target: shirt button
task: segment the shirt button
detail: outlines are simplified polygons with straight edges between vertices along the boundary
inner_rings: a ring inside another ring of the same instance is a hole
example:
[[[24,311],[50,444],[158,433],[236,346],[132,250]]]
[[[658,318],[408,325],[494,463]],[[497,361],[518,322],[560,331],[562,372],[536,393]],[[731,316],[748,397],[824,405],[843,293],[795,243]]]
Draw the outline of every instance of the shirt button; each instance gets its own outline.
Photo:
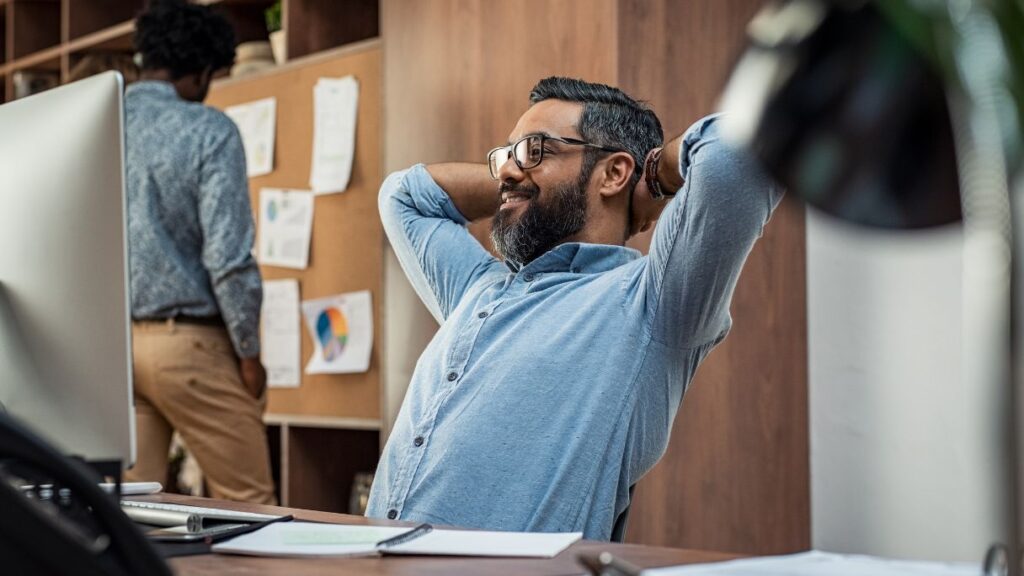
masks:
[[[398,516],[397,510],[393,509],[390,509],[387,513],[387,518],[393,520]]]
[[[413,446],[420,447],[424,442],[424,438],[421,436],[417,436],[414,440],[413,444],[415,445]]]
[[[536,277],[532,274],[528,274],[530,273],[524,275],[524,281],[528,282],[532,282],[535,278]]]
[[[455,372],[449,372],[447,376],[447,380],[451,382],[451,381],[455,381],[458,377],[458,374]]]
[[[489,314],[487,311],[482,311],[477,314],[478,318],[482,319],[486,318]]]

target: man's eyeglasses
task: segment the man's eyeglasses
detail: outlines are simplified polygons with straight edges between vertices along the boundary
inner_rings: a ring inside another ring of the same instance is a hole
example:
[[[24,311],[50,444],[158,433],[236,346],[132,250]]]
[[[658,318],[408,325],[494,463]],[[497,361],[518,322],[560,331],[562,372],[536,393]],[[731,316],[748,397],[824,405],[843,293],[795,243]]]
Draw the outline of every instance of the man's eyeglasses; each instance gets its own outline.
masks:
[[[512,144],[495,148],[488,152],[487,158],[491,177],[498,181],[498,173],[500,169],[511,157],[521,170],[533,168],[540,164],[544,159],[545,141],[555,141],[565,144],[583,146],[610,152],[621,152],[623,149],[589,143],[578,139],[557,137],[540,134],[530,134]]]

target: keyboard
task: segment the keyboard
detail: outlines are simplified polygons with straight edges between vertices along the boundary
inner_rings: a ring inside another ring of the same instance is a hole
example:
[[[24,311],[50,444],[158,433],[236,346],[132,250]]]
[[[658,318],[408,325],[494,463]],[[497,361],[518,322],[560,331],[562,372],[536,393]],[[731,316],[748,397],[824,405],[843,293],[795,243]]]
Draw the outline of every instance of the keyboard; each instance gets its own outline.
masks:
[[[254,523],[278,519],[280,516],[202,507],[169,503],[121,500],[121,509],[135,522],[156,526],[186,526],[190,532],[196,532],[208,527],[213,524],[226,523]]]

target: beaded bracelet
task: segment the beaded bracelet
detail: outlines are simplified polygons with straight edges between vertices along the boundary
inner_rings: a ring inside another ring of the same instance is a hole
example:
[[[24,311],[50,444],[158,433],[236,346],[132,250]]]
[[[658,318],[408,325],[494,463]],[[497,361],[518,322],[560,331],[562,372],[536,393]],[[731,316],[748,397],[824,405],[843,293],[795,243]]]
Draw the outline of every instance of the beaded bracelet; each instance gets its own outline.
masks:
[[[649,152],[645,162],[644,171],[645,180],[651,195],[655,199],[659,200],[676,195],[675,191],[669,192],[664,191],[659,182],[658,177],[658,169],[663,148],[658,146]]]

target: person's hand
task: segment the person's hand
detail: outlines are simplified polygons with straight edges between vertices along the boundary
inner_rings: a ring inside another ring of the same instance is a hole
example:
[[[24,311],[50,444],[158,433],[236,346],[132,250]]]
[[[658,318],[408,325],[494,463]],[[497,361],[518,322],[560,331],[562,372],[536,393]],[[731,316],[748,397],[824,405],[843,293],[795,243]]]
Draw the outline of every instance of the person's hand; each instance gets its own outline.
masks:
[[[266,372],[258,356],[256,357],[240,359],[240,373],[243,383],[251,395],[257,399],[261,398],[266,388]]]
[[[670,199],[669,198],[655,199],[651,194],[646,178],[642,176],[635,187],[633,193],[629,237],[649,230],[655,223]],[[652,157],[649,153],[645,163]]]

